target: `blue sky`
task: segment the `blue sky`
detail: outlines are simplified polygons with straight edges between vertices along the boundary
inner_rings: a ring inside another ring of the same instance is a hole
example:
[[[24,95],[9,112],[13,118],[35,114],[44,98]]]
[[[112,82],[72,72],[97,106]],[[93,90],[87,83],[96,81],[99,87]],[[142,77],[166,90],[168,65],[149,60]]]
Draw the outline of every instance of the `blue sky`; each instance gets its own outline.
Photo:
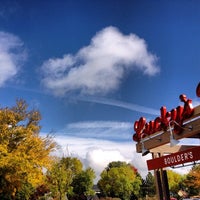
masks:
[[[0,103],[1,107],[14,105],[17,98],[25,99],[31,108],[39,109],[42,115],[41,126],[41,134],[53,133],[57,141],[62,147],[59,153],[66,155],[80,156],[85,165],[95,168],[97,175],[111,160],[120,160],[130,162],[137,167],[140,173],[144,174],[147,170],[145,158],[135,152],[135,144],[132,139],[134,121],[143,116],[150,120],[158,116],[160,107],[164,105],[170,110],[180,104],[178,97],[183,93],[193,100],[194,104],[198,105],[200,101],[196,96],[195,89],[200,80],[200,2],[192,0],[173,1],[145,0],[138,1],[130,0],[110,0],[106,1],[94,0],[74,0],[44,1],[2,0],[0,6]]]

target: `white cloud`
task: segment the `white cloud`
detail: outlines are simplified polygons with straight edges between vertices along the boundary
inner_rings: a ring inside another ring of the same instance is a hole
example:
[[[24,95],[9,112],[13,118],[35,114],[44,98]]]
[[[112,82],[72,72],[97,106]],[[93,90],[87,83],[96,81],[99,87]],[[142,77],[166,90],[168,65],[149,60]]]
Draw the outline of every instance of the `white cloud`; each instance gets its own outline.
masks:
[[[116,129],[122,128],[126,128],[124,129],[130,128],[130,127],[132,124],[126,122],[122,122],[108,121],[88,121],[84,122],[82,120],[81,122],[71,123],[66,126],[69,128],[79,128],[83,129],[88,128],[118,128]]]
[[[96,121],[91,121],[87,122],[81,122],[68,124],[65,129],[60,132],[56,134],[55,139],[61,147],[56,153],[56,155],[63,156],[68,156],[77,157],[81,160],[85,167],[92,167],[95,171],[97,177],[95,181],[99,179],[100,174],[107,166],[110,162],[115,161],[124,161],[133,164],[138,170],[141,175],[145,177],[147,173],[146,159],[149,158],[150,154],[148,156],[142,157],[141,154],[136,153],[136,143],[132,140],[133,124],[128,122]]]
[[[125,141],[130,140],[132,139],[133,125],[133,123],[128,122],[102,121],[83,121],[81,122],[71,123],[66,126],[62,131],[62,135],[75,136],[85,138],[97,138],[109,140],[114,141],[121,140]]]
[[[7,81],[15,76],[16,76],[20,69],[20,68],[26,57],[26,54],[23,48],[23,44],[21,40],[17,37],[11,34],[4,32],[0,32],[0,77],[0,86],[3,86],[5,83]]]
[[[93,148],[95,149],[91,149],[91,151],[87,152],[86,157],[84,160],[84,164],[87,166],[89,166],[95,170],[96,176],[96,181],[98,181],[101,173],[108,165],[110,162],[115,161],[123,161],[129,163],[132,161],[128,158],[124,158],[126,157],[117,149],[115,150],[114,148],[113,150],[102,148]]]
[[[119,150],[108,150],[100,148],[96,149],[94,147],[94,149],[88,152],[87,151],[86,157],[87,163],[88,161],[89,166],[94,167],[98,172],[102,172],[101,171],[106,168],[104,167],[106,166],[112,161],[127,161],[123,155],[121,154]]]
[[[88,122],[81,122],[68,124],[64,130],[56,134],[55,139],[56,141],[61,147],[55,154],[59,156],[69,156],[76,157],[80,159],[84,165],[84,167],[90,167],[94,169],[97,177],[95,181],[96,182],[99,180],[101,172],[105,169],[110,162],[115,161],[124,161],[131,164],[136,167],[141,176],[145,178],[148,172],[146,160],[152,159],[151,154],[144,156],[136,152],[136,143],[132,140],[132,136],[133,128],[131,123],[124,122],[94,121],[95,122],[90,121]],[[179,173],[187,173],[189,168],[182,168],[175,170]],[[184,141],[188,143],[194,143],[194,141]],[[196,142],[199,144],[199,141]]]
[[[131,164],[136,167],[136,168],[142,177],[145,178],[148,172],[147,164],[146,161],[152,159],[151,154],[144,156],[140,155],[142,154],[136,152],[136,143],[132,141],[122,142],[118,142],[92,138],[86,138],[67,136],[56,136],[55,140],[60,144],[62,148],[55,155],[62,156],[70,156],[79,158],[82,162],[85,167],[90,167],[94,169],[96,175],[95,184],[99,180],[101,172],[105,169],[110,162],[115,161],[124,161]],[[191,166],[186,167],[174,169],[177,173],[184,174],[188,173],[191,168]],[[168,168],[171,169],[173,168]]]
[[[135,147],[135,143],[133,141],[125,142],[117,142],[99,139],[91,138],[86,138],[67,136],[56,136],[55,140],[60,144],[62,149],[56,154],[62,156],[67,156],[78,157],[83,163],[85,167],[91,166],[95,171],[97,177],[95,181],[96,181],[100,178],[100,174],[107,166],[110,162],[115,161],[124,161],[133,164],[137,168],[139,173],[144,177],[146,176],[148,172],[147,170],[146,159],[150,159],[150,155],[143,157],[142,158],[141,154],[136,153]]]
[[[146,42],[134,34],[127,35],[123,35],[119,30],[114,27],[107,27],[96,34],[92,39],[89,45],[80,49],[75,56],[68,54],[63,56],[63,58],[52,58],[44,62],[41,68],[44,74],[43,84],[55,94],[58,95],[63,95],[68,92],[73,91],[79,91],[86,94],[96,94],[98,93],[105,94],[117,89],[122,81],[124,75],[131,70],[140,70],[145,74],[151,76],[159,72],[159,68],[156,63],[157,57],[149,52],[148,53]]]
[[[160,111],[155,109],[143,106],[136,104],[129,103],[117,100],[105,98],[92,96],[83,97],[84,96],[77,98],[77,99],[82,101],[98,103],[108,105],[115,106],[123,108],[130,110],[153,115],[159,115],[160,113]]]

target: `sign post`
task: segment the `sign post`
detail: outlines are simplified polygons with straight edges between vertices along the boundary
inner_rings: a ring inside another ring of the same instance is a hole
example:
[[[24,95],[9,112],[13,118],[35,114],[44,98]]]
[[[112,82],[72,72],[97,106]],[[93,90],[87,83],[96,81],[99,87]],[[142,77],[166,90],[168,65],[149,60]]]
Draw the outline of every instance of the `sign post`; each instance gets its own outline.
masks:
[[[200,160],[200,146],[198,146],[196,147],[175,153],[170,154],[168,155],[157,158],[152,159],[147,161],[148,170],[160,169],[161,168],[172,167],[174,166],[183,164]]]
[[[194,108],[193,108],[192,104],[192,100],[187,98],[185,94],[180,94],[179,98],[184,104],[184,106],[180,106],[168,112],[165,106],[161,107],[160,112],[161,112],[160,116],[150,122],[146,122],[146,118],[142,117],[134,123],[134,129],[135,133],[133,136],[133,140],[137,142],[136,145],[136,149],[137,153],[142,153],[143,156],[149,153],[152,153],[152,159],[147,161],[148,170],[154,170],[157,188],[157,195],[159,200],[170,200],[170,193],[168,183],[166,167],[184,166],[185,163],[194,163],[200,159],[200,146],[175,146],[182,138],[187,138],[200,139],[200,105]],[[196,93],[197,97],[200,97],[200,82],[196,89]]]

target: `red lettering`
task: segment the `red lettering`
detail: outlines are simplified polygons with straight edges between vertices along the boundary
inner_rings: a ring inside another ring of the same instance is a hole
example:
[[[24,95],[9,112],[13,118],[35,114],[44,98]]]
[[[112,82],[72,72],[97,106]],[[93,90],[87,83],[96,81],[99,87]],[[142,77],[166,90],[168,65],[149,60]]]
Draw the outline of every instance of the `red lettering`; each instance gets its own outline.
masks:
[[[132,137],[133,141],[138,142],[141,140],[139,139],[137,134],[135,134],[137,133],[133,134],[133,139]]]
[[[182,102],[184,102],[184,109],[182,115],[183,120],[191,117],[194,111],[193,104],[192,106],[192,101],[191,99],[187,99],[186,95],[182,94],[183,95],[179,95],[181,96],[179,97]]]
[[[176,116],[175,120],[174,120],[172,121],[172,125],[174,125],[174,133],[177,134],[181,133],[183,129],[181,128],[183,120],[182,116],[183,110],[183,106],[178,106],[176,109]],[[173,121],[177,122],[175,123],[173,123]]]
[[[181,161],[184,161],[184,157],[182,153],[180,156],[181,156]]]
[[[176,120],[177,114],[177,110],[176,109],[172,109],[171,112],[171,120],[174,121]]]
[[[142,117],[138,120],[140,121],[135,121],[134,126],[134,130],[136,133],[135,139],[139,139],[140,141],[141,137],[141,133],[142,134],[146,123],[146,119],[143,117]]]
[[[184,153],[184,159],[187,160],[188,160],[188,154],[186,153]]]
[[[153,120],[149,122],[149,135],[153,134],[155,130],[154,129],[154,124],[155,124],[154,120]]]
[[[167,165],[167,159],[165,157],[164,160],[165,165]]]
[[[192,104],[192,100],[187,98],[186,95],[182,94],[179,97],[180,101],[184,103],[184,106],[179,106],[175,109],[173,109],[169,112],[168,112],[166,107],[162,106],[160,109],[160,117],[158,117],[154,120],[151,120],[151,121],[147,123],[145,118],[143,117],[140,118],[139,121],[135,121],[134,125],[134,129],[135,133],[133,136],[133,140],[136,141],[140,141],[140,139],[157,132],[162,130],[166,131],[168,129],[170,121],[172,126],[174,126],[174,132],[175,134],[179,134],[183,131],[182,127],[183,123],[184,120],[189,118],[193,115],[194,109]],[[198,92],[200,92],[200,82],[199,85]]]
[[[193,160],[193,155],[192,151],[188,153],[191,160],[192,158]]]
[[[165,106],[164,106],[160,108],[161,116],[161,126],[163,130],[167,130],[167,128],[169,124],[170,118],[170,114],[171,116],[170,112],[167,112],[167,110]]]
[[[158,117],[155,119],[154,128],[154,133],[160,131],[161,131],[161,119],[162,118]]]
[[[148,135],[149,135],[150,126],[150,122],[148,123],[147,124],[146,122],[145,127],[143,132],[145,136]]]

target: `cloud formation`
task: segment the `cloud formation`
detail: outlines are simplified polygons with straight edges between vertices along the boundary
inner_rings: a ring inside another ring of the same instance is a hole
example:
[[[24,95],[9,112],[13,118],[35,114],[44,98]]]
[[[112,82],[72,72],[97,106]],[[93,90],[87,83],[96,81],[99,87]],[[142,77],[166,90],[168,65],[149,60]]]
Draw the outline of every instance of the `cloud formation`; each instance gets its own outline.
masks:
[[[61,146],[60,150],[56,152],[56,155],[63,156],[68,156],[77,157],[81,160],[85,167],[92,167],[95,171],[97,177],[96,181],[98,180],[101,173],[110,162],[115,161],[124,161],[132,164],[138,169],[140,174],[145,177],[147,173],[147,167],[145,163],[147,158],[151,158],[148,156],[142,157],[140,154],[136,153],[135,143],[132,139],[133,129],[133,123],[114,121],[87,121],[85,122],[81,122],[71,123],[66,126],[64,130],[56,134],[55,141]]]
[[[144,156],[136,152],[136,143],[132,139],[133,128],[131,123],[123,122],[95,121],[93,122],[80,122],[68,124],[64,130],[56,134],[55,140],[61,147],[55,154],[58,156],[67,156],[76,157],[80,159],[85,167],[90,167],[94,169],[97,177],[95,181],[96,182],[99,180],[101,172],[105,169],[110,162],[115,161],[124,161],[131,164],[137,168],[142,177],[146,176],[148,172],[146,160],[152,159],[151,154]],[[176,169],[178,173],[187,173],[188,168],[185,168],[180,170]],[[189,141],[181,142],[181,144],[194,145],[194,141]],[[196,145],[199,145],[199,141],[196,141]]]
[[[115,161],[124,161],[133,165],[137,168],[139,173],[144,177],[146,176],[148,172],[146,162],[147,159],[150,159],[150,153],[148,156],[142,157],[140,154],[136,153],[134,141],[124,142],[118,142],[92,138],[89,137],[87,138],[60,135],[56,137],[57,143],[61,145],[60,152],[57,152],[57,155],[65,156],[78,157],[82,162],[85,167],[90,167],[94,169],[96,174],[96,178],[95,183],[99,180],[101,172],[105,169],[110,162]]]
[[[113,141],[128,141],[132,140],[133,127],[133,123],[126,122],[106,121],[83,121],[81,122],[71,123],[66,126],[62,131],[62,135],[72,136],[76,137],[87,138],[103,139]]]
[[[143,106],[136,104],[129,103],[117,100],[105,98],[92,96],[83,97],[84,96],[77,98],[79,100],[88,102],[92,102],[102,104],[108,105],[115,106],[123,108],[130,110],[139,112],[154,115],[159,115],[160,113],[160,111],[155,109],[144,106]]]
[[[6,81],[7,81],[15,76],[16,76],[19,71],[21,66],[25,60],[26,58],[26,53],[21,40],[16,36],[9,33],[4,32],[0,32],[0,87],[4,85]]]
[[[63,95],[69,92],[74,91],[86,94],[94,95],[95,94],[105,94],[117,90],[125,74],[133,70],[140,70],[146,75],[152,76],[159,72],[159,68],[157,65],[157,57],[149,52],[148,51],[146,42],[135,34],[125,35],[120,32],[116,27],[107,27],[99,32],[92,38],[91,43],[87,46],[82,48],[74,55],[69,54],[65,55],[61,58],[52,58],[44,62],[41,67],[44,76],[42,81],[46,88],[50,89],[55,95]]]

